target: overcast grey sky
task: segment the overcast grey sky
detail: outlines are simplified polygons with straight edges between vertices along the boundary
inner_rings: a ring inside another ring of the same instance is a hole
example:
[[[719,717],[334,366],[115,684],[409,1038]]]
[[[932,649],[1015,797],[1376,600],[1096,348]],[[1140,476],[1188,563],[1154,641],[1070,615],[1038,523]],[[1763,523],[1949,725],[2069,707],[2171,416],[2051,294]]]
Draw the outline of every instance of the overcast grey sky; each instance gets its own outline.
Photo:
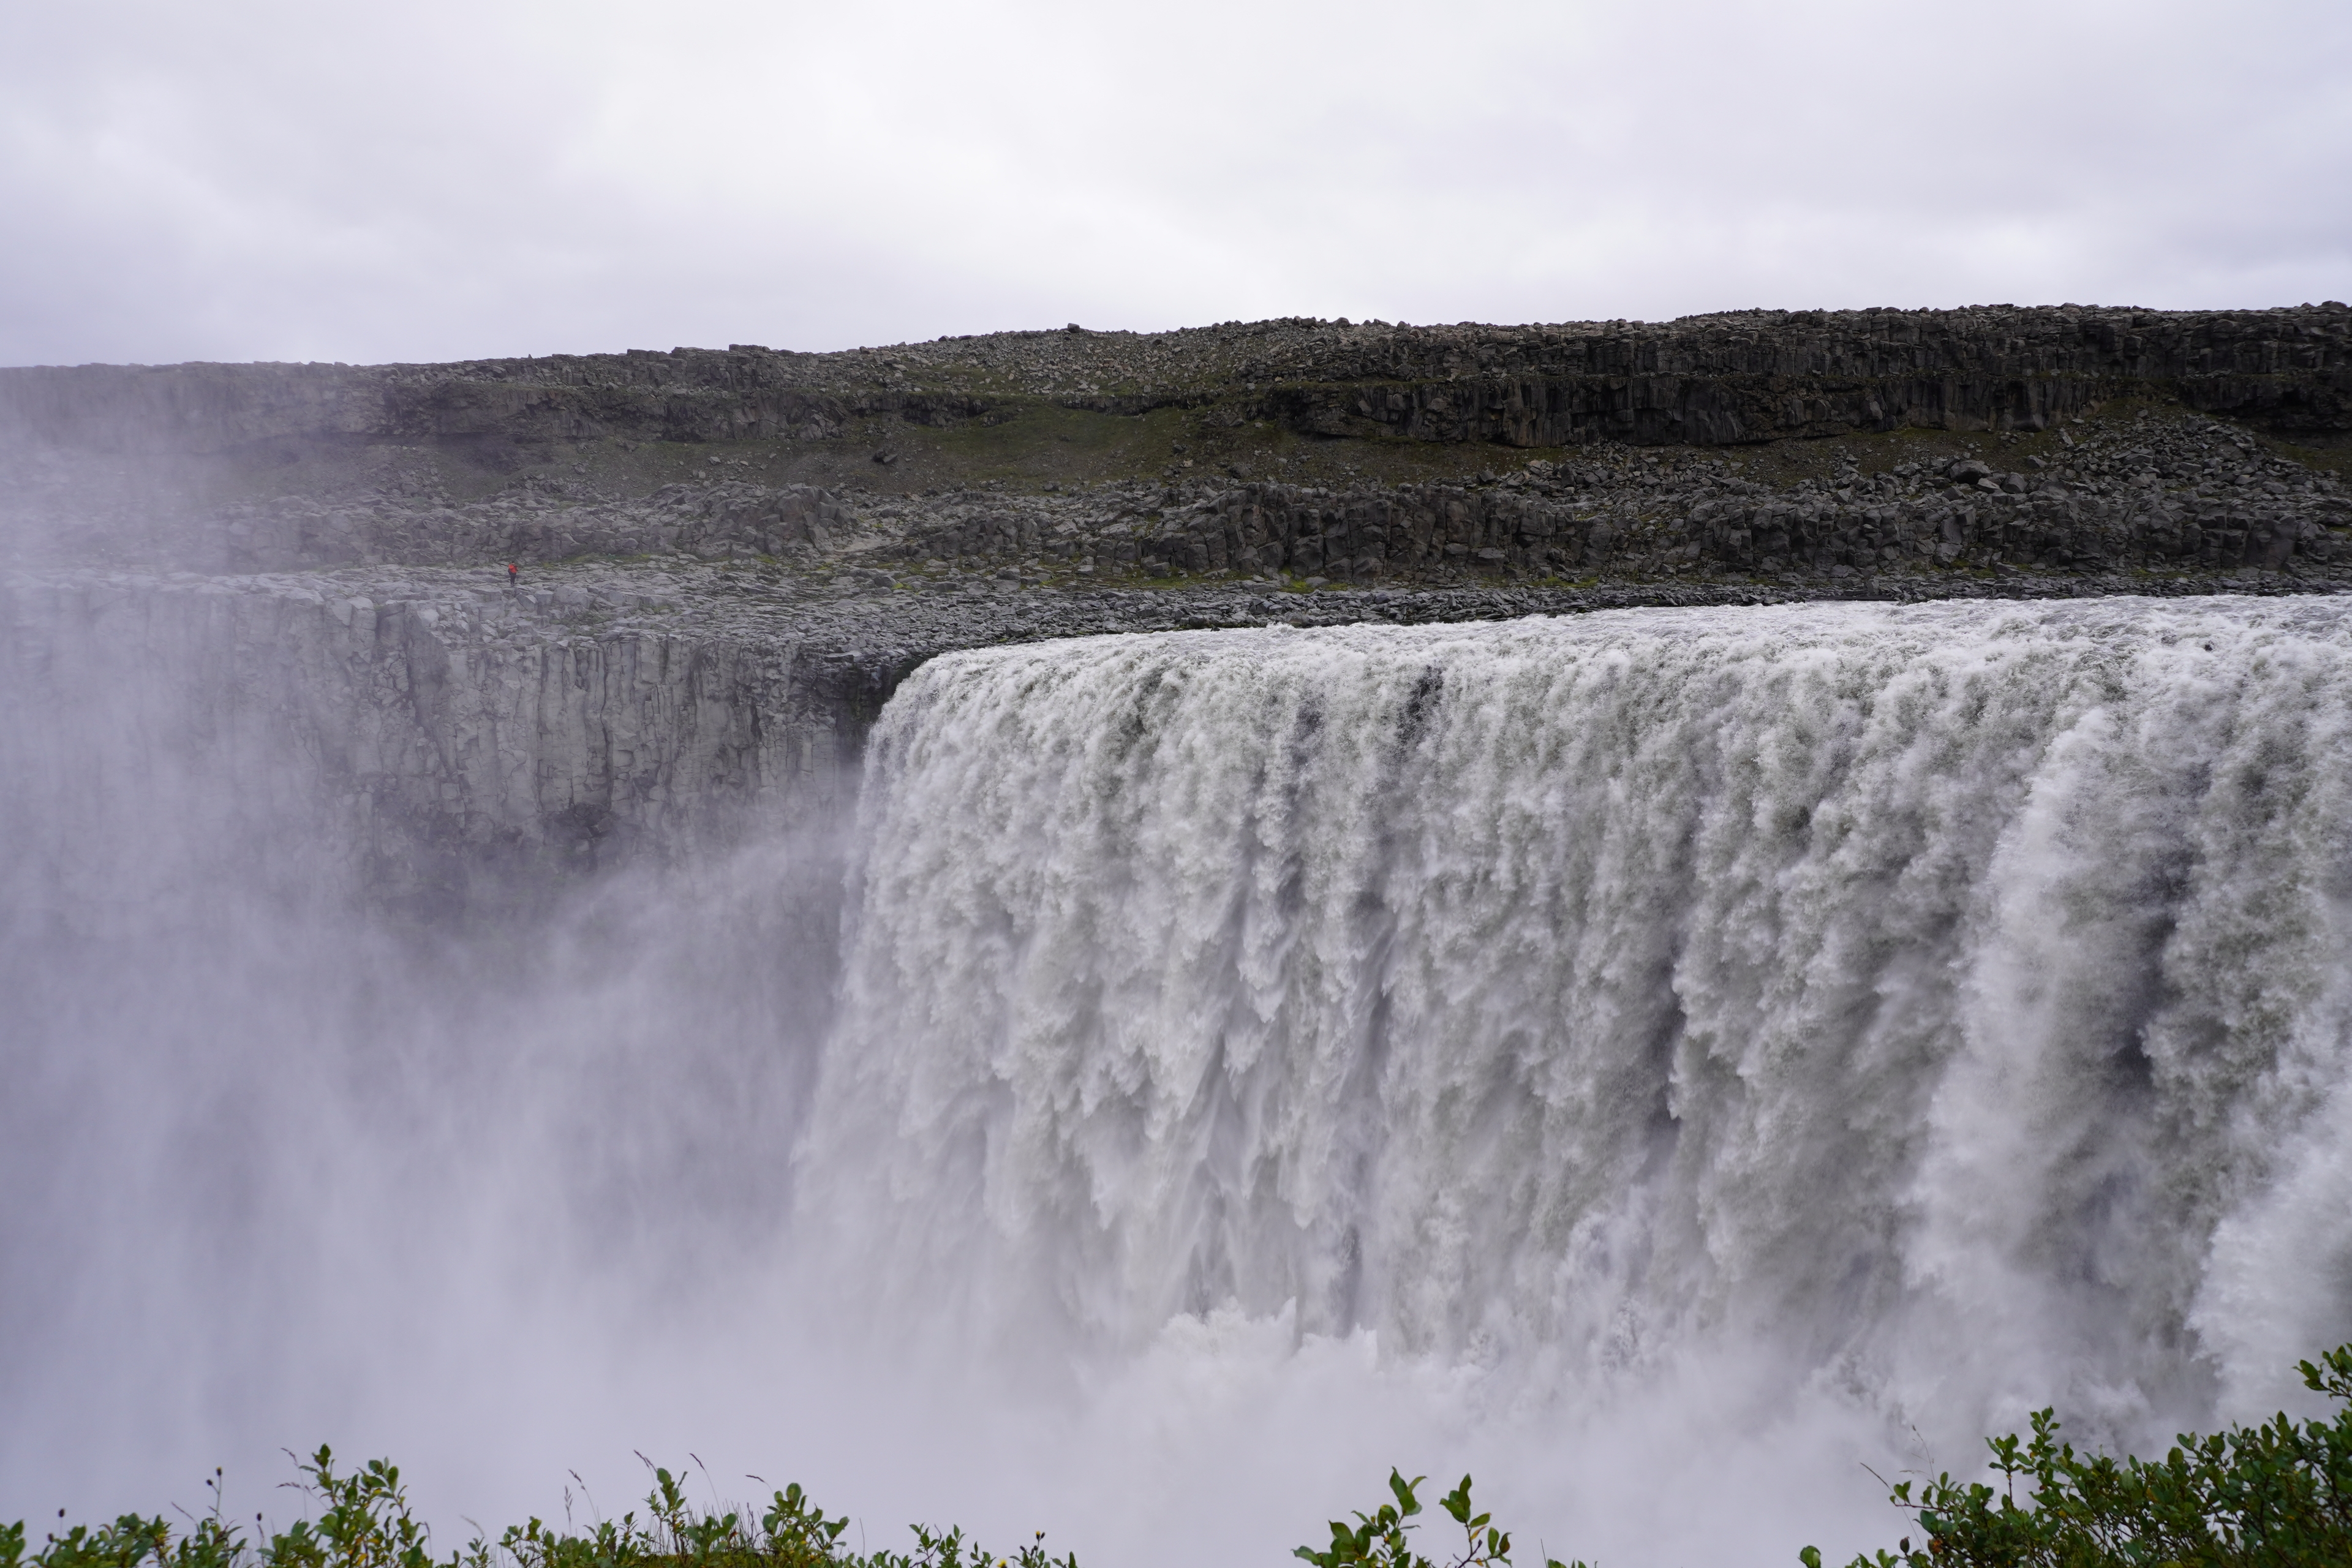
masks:
[[[411,360],[748,342],[814,350],[1069,321],[1145,330],[1291,313],[1427,321],[1651,318],[1730,308],[2050,302],[2259,306],[2352,295],[2352,4],[2065,0],[1944,5],[1706,0],[1673,5],[1186,0],[1184,5],[415,0],[357,6],[323,0],[7,0],[0,64],[0,363],[244,359]]]

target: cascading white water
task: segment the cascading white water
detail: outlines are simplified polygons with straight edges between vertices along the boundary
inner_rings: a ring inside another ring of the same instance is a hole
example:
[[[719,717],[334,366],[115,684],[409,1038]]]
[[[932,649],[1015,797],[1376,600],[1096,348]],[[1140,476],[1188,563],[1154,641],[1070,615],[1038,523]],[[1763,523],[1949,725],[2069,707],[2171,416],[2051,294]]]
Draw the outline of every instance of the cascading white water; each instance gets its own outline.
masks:
[[[1141,1346],[1188,1313],[1282,1314],[1304,1335],[1376,1331],[1383,1350],[1582,1391],[1732,1342],[1883,1413],[1961,1434],[2054,1396],[2095,1434],[2143,1439],[2172,1420],[2277,1398],[2294,1358],[2351,1335],[2352,612],[2336,601],[2206,601],[1629,612],[1500,625],[1255,631],[1103,638],[955,654],[920,670],[886,710],[870,753],[842,1005],[800,1159],[803,1218],[831,1225],[883,1297],[956,1308],[998,1337],[1068,1332],[1114,1351]]]
[[[719,858],[619,877],[460,941],[372,914],[302,718],[205,616],[58,641],[26,636],[0,700],[0,1520],[184,1505],[214,1466],[282,1522],[280,1446],[398,1459],[443,1535],[556,1510],[575,1466],[614,1513],[637,1494],[635,1451],[707,1458],[719,1496],[761,1496],[739,1473],[803,1481],[881,1548],[915,1518],[1076,1551],[1088,1568],[1276,1560],[1377,1491],[1388,1466],[1478,1478],[1482,1503],[1550,1551],[1629,1568],[1843,1555],[1897,1533],[1871,1467],[1970,1468],[1982,1436],[2054,1399],[2077,1436],[2137,1446],[2288,1397],[2292,1360],[2352,1333],[2352,1095],[2346,1094],[2352,607],[2313,600],[1643,612],[1500,626],[1181,635],[1041,645],[939,659],[899,691],[873,742],[835,1012],[829,824],[810,824]],[[845,1335],[824,1309],[842,1291],[862,1309]]]

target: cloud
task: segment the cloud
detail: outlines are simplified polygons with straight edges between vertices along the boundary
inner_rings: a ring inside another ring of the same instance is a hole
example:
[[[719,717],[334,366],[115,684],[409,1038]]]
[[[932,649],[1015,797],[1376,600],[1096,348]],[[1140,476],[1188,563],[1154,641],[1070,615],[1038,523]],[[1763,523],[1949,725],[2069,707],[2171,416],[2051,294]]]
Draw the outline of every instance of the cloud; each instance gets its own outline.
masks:
[[[207,358],[425,359],[751,341],[812,349],[1076,321],[1139,330],[1291,312],[1426,321],[1660,317],[1723,308],[2072,300],[2189,307],[2343,297],[2352,265],[2352,216],[2326,193],[2352,187],[2352,91],[2340,69],[2352,15],[2321,3],[2212,8],[2071,0],[1927,11],[1826,2],[1630,7],[1504,0],[1449,13],[1396,4],[996,5],[505,4],[330,8],[250,1],[200,9],[128,0],[27,15],[0,78],[0,363]]]

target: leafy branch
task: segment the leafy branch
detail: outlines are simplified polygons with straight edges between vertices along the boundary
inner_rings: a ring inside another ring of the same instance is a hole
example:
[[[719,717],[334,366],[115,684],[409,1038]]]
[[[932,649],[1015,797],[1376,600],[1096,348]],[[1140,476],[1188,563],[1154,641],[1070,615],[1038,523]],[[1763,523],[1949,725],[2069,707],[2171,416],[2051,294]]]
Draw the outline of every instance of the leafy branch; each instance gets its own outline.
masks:
[[[2060,1437],[2060,1424],[2049,1407],[2032,1414],[2028,1433],[1987,1439],[2000,1487],[1940,1475],[1916,1490],[1908,1480],[1891,1487],[1890,1501],[1915,1517],[1924,1547],[1905,1535],[1895,1551],[1856,1557],[1851,1568],[2300,1568],[2352,1564],[2352,1344],[2298,1364],[2306,1386],[2347,1405],[2332,1421],[2294,1422],[2283,1413],[2264,1423],[2207,1436],[2182,1435],[2160,1461],[2081,1454]],[[1820,1568],[1820,1552],[1809,1545],[1799,1555],[1806,1568]]]
[[[1388,1484],[1394,1500],[1382,1503],[1371,1513],[1355,1512],[1353,1524],[1330,1521],[1331,1542],[1326,1549],[1298,1546],[1293,1554],[1318,1568],[1433,1568],[1431,1562],[1413,1552],[1408,1536],[1423,1509],[1416,1492],[1427,1478],[1407,1480],[1393,1468]],[[1455,1488],[1439,1504],[1465,1532],[1464,1546],[1445,1568],[1510,1568],[1511,1536],[1493,1526],[1491,1513],[1476,1511],[1471,1498],[1472,1478],[1466,1474]],[[1548,1558],[1544,1568],[1571,1567]],[[1587,1568],[1579,1561],[1572,1568]]]

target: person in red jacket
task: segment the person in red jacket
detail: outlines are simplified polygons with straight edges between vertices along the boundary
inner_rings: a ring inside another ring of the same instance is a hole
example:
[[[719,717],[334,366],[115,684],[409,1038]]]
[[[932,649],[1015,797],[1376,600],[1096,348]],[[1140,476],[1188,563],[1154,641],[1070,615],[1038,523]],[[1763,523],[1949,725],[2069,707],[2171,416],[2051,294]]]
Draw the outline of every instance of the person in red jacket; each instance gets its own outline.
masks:
[[[509,561],[507,566],[510,590],[519,586],[519,564]]]

